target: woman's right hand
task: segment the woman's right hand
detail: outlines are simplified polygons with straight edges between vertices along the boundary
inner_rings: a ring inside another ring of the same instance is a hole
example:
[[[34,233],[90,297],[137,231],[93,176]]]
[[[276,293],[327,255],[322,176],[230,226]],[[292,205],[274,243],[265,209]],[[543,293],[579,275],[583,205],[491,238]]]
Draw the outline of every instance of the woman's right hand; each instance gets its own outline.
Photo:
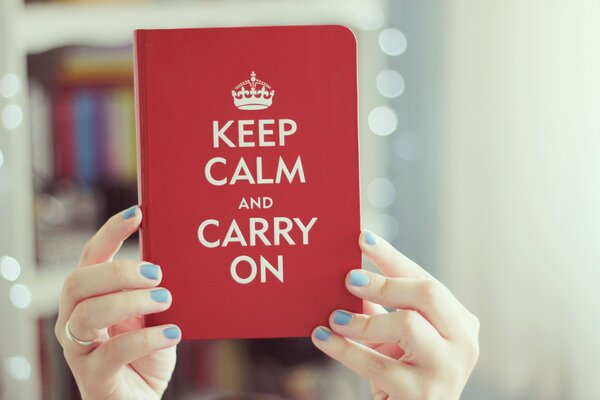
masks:
[[[113,261],[113,257],[127,237],[137,230],[142,219],[141,210],[136,205],[108,220],[84,247],[78,268],[66,277],[60,299],[58,319],[55,328],[55,334],[63,348],[65,357],[73,373],[83,399],[159,399],[168,385],[176,362],[176,346],[182,337],[179,328],[173,325],[143,328],[143,315],[164,311],[171,306],[171,295],[166,289],[158,287],[162,278],[161,267],[150,263],[131,260]]]

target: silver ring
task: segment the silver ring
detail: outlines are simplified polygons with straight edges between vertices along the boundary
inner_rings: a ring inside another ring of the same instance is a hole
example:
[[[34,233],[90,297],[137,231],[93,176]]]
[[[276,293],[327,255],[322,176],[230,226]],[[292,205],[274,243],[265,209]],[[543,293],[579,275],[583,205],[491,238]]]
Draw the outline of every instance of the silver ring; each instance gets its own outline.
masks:
[[[98,338],[96,338],[90,341],[87,341],[76,338],[71,332],[69,326],[69,321],[70,323],[69,319],[66,323],[65,328],[66,335],[68,339],[82,346],[89,346],[94,344],[98,342]]]

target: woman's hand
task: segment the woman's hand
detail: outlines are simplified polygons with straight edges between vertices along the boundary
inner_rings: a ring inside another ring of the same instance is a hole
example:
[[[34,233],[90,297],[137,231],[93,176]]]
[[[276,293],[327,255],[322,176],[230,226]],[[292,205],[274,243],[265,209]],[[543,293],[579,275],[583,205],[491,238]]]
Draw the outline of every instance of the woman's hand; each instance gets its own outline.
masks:
[[[346,286],[350,292],[363,299],[365,314],[352,314],[342,310],[332,312],[329,323],[331,328],[319,327],[314,330],[312,336],[314,344],[327,354],[369,380],[375,400],[389,399],[416,400],[435,399],[454,400],[458,399],[476,362],[479,352],[478,343],[479,321],[453,296],[449,290],[420,267],[400,253],[384,240],[365,230],[359,238],[359,244],[364,254],[380,269],[384,276],[362,270],[353,270],[347,275]],[[390,313],[384,307],[394,309]]]
[[[170,325],[143,328],[143,315],[163,311],[170,307],[172,295],[165,289],[157,287],[162,279],[160,267],[146,262],[130,261],[111,261],[127,237],[137,230],[142,219],[141,210],[135,206],[108,220],[85,246],[78,267],[66,278],[60,300],[55,333],[63,348],[65,357],[74,375],[83,399],[159,399],[166,388],[174,369],[176,358],[176,346],[181,336],[178,326]]]

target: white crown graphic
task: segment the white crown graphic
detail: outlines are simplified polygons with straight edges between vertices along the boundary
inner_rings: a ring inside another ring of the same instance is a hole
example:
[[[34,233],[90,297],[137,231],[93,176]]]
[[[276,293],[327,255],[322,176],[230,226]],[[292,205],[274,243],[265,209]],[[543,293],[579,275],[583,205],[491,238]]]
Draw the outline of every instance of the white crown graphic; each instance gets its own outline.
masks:
[[[272,105],[272,100],[274,96],[275,92],[269,84],[256,78],[256,74],[253,70],[251,73],[251,78],[240,83],[232,91],[232,96],[234,101],[234,105],[239,109],[246,110],[256,110],[265,109]]]

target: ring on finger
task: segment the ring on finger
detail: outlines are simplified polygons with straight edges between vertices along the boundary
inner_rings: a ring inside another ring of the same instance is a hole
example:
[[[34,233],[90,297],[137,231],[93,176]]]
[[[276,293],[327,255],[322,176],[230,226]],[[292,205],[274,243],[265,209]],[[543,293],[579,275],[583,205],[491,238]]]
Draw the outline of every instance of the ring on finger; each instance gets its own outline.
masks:
[[[98,338],[94,338],[93,340],[89,341],[83,340],[78,338],[70,332],[69,323],[70,321],[68,320],[65,325],[65,331],[67,338],[75,343],[80,345],[83,346],[89,346],[94,344],[98,342]]]

